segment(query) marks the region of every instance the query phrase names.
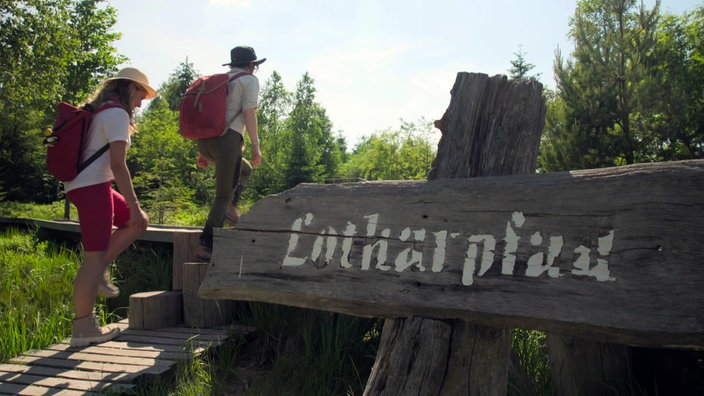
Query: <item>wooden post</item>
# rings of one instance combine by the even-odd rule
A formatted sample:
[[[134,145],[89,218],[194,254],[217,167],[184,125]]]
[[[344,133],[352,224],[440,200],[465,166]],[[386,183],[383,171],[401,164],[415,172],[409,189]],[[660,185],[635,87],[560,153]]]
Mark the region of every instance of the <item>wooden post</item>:
[[[178,325],[183,322],[183,299],[180,291],[151,291],[132,294],[129,299],[129,326],[133,329],[155,329]]]
[[[458,73],[453,89],[450,105],[440,121],[435,123],[442,133],[437,156],[433,162],[429,180],[533,173],[536,169],[538,148],[543,126],[546,107],[542,94],[542,85],[532,80],[508,81],[504,75],[489,78],[486,74]],[[459,321],[442,322],[426,318],[407,319],[396,319],[394,323],[385,325],[379,351],[365,390],[364,395],[391,395],[406,394],[410,389],[416,394],[469,395],[506,395],[512,330],[477,326]],[[418,353],[424,350],[433,351],[430,355]],[[417,328],[428,329],[421,334]]]
[[[184,323],[188,326],[202,328],[206,328],[228,324],[232,322],[235,314],[236,302],[231,300],[225,300],[203,299],[198,296],[198,290],[207,272],[209,263],[183,263],[183,317]]]
[[[173,257],[172,268],[173,272],[172,277],[172,290],[183,290],[183,267],[184,263],[196,261],[195,252],[199,243],[200,230],[195,230],[191,231],[173,232]]]
[[[632,376],[630,370],[631,364],[630,347],[590,340],[548,334],[548,349],[555,395],[603,395],[611,393],[618,389],[620,384],[630,380]]]

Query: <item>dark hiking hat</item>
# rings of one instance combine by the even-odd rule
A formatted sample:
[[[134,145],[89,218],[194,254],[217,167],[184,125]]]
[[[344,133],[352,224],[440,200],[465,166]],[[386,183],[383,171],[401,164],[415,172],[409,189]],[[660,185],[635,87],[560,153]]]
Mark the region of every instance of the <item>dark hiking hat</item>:
[[[254,63],[258,65],[264,62],[267,58],[258,59],[255,52],[253,48],[248,46],[237,46],[232,49],[230,55],[231,61],[222,65],[224,66],[239,66],[246,65],[250,63]]]

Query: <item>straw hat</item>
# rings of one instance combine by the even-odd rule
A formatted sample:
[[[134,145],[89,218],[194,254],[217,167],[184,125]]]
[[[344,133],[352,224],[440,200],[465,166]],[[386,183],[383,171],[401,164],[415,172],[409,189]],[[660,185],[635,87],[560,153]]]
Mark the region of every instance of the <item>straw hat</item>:
[[[121,69],[116,76],[109,78],[105,80],[104,84],[114,80],[123,79],[129,80],[139,84],[147,93],[144,99],[149,99],[153,98],[157,96],[156,90],[149,85],[148,79],[145,73],[140,70],[136,68],[130,67],[126,67]]]

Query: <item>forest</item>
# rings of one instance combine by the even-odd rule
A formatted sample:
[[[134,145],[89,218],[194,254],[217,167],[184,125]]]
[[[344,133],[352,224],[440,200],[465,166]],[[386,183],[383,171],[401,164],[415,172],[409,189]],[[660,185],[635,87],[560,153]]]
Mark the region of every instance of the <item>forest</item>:
[[[569,25],[574,47],[572,54],[556,53],[553,63],[557,88],[543,92],[548,107],[539,155],[539,171],[546,172],[606,167],[646,162],[704,158],[704,5],[680,15],[661,13],[659,1],[650,9],[633,0],[580,0]],[[63,200],[61,185],[46,172],[42,130],[54,124],[56,104],[62,101],[79,104],[88,99],[101,82],[129,60],[113,47],[122,35],[114,29],[118,16],[116,10],[103,0],[25,0],[0,3],[0,57],[5,64],[0,72],[0,201],[47,203]],[[436,151],[431,142],[432,122],[421,117],[413,121],[400,120],[400,127],[368,132],[358,145],[349,148],[342,131],[335,131],[324,105],[316,100],[315,76],[304,72],[292,91],[287,90],[280,74],[275,71],[262,84],[258,114],[260,140],[266,161],[255,171],[243,198],[250,203],[270,194],[280,193],[301,183],[322,183],[340,180],[378,180],[425,179]],[[170,223],[176,214],[208,205],[214,192],[213,167],[203,170],[196,165],[197,152],[195,143],[178,135],[178,109],[182,92],[199,75],[184,53],[184,60],[174,68],[166,82],[157,88],[160,95],[138,114],[138,131],[128,155],[128,163],[140,201],[154,223]],[[533,66],[520,46],[506,72],[510,79],[540,79],[530,74]]]

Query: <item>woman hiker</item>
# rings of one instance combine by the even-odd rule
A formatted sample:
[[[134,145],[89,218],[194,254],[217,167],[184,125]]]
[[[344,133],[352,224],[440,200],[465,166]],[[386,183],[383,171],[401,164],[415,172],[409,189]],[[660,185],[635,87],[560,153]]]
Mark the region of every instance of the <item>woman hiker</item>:
[[[77,208],[83,249],[83,260],[74,281],[73,301],[75,314],[72,326],[71,346],[85,346],[91,343],[101,343],[112,339],[120,333],[119,328],[108,326],[99,326],[93,314],[97,295],[116,297],[120,290],[110,283],[107,267],[116,257],[129,247],[148,226],[148,216],[140,207],[133,186],[130,173],[126,164],[126,153],[131,143],[130,136],[136,132],[133,118],[135,109],[141,106],[142,100],[154,98],[157,93],[149,84],[147,76],[138,69],[126,66],[114,77],[107,79],[88,103],[94,110],[106,104],[116,104],[121,106],[108,108],[95,114],[90,126],[84,159],[88,157],[109,143],[109,150],[92,163],[74,179],[63,183],[67,198]],[[113,180],[118,190],[112,188]]]

